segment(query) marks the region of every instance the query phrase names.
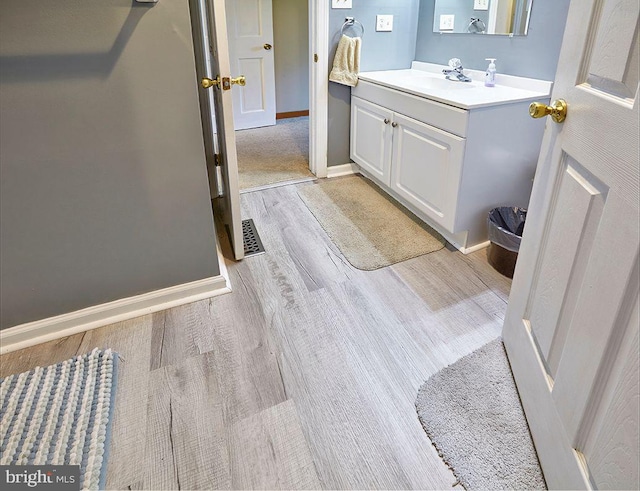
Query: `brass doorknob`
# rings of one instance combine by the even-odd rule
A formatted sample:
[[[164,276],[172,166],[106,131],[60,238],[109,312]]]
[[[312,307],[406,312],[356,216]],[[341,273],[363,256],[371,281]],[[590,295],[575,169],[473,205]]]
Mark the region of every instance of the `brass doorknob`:
[[[245,86],[246,84],[246,79],[244,75],[240,75],[240,76],[233,78],[231,78],[231,84],[236,84],[241,86]]]
[[[201,79],[201,84],[202,88],[206,89],[211,87],[218,86],[220,83],[220,79],[218,76],[216,79],[212,79],[205,77]]]
[[[541,118],[545,116],[550,115],[555,123],[562,123],[566,118],[568,106],[566,101],[562,99],[554,101],[551,106],[537,102],[531,103],[529,107],[529,113],[532,118]]]
[[[270,50],[272,49],[272,45],[267,43],[266,42],[263,46],[264,49],[266,50]]]

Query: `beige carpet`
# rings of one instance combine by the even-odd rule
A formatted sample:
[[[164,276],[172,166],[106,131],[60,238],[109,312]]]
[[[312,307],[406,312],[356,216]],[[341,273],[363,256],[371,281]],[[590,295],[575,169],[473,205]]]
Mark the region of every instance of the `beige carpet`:
[[[364,178],[355,176],[321,181],[315,184],[299,187],[298,193],[318,221],[349,262],[356,268],[369,271],[442,249],[445,242],[440,235]]]
[[[308,117],[298,117],[278,120],[275,126],[236,131],[239,174],[239,189],[247,189],[285,181],[314,177],[308,169],[309,161],[309,128]]]

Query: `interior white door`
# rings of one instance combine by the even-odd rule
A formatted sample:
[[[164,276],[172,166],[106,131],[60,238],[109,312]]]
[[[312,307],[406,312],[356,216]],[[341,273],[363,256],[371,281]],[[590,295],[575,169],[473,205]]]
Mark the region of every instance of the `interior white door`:
[[[235,259],[239,260],[244,258],[244,248],[240,210],[237,155],[233,119],[232,91],[237,87],[230,83],[230,67],[227,40],[224,0],[192,0],[195,5],[193,15],[197,20],[198,28],[194,35],[194,43],[196,47],[197,73],[201,77],[217,81],[217,84],[203,90],[200,99],[205,143],[215,219],[221,220],[227,231]]]
[[[226,0],[231,68],[234,73],[246,75],[246,85],[233,93],[235,130],[274,125],[276,120],[275,74],[274,57],[272,0]]]
[[[637,0],[572,0],[552,98],[564,98],[568,104],[567,120],[560,124],[548,121],[504,327],[503,338],[549,489],[638,489],[638,416],[639,406],[638,353],[639,258],[638,27],[639,4]]]

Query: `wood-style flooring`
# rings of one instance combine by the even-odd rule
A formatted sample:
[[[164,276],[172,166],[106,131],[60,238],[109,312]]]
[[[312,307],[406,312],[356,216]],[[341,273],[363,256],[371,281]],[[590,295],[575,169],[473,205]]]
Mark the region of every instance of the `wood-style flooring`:
[[[432,374],[500,335],[510,283],[487,264],[485,250],[466,256],[450,248],[371,272],[355,270],[340,254],[290,185],[242,195],[243,218],[253,218],[268,253],[229,264],[233,293],[116,324],[1,356],[0,376],[63,360],[97,347],[112,348],[121,355],[107,482],[110,489],[450,489],[455,479],[425,435],[416,415],[414,403],[419,385]]]

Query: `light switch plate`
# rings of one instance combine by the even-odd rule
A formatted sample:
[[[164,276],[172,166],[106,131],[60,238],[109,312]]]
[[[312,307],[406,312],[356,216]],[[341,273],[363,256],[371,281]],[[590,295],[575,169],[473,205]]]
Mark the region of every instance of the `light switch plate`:
[[[383,32],[389,32],[393,30],[393,15],[376,15],[376,31]]]
[[[474,0],[474,10],[488,10],[489,6],[489,0]]]
[[[352,0],[332,0],[332,9],[351,9],[352,7]]]
[[[439,26],[440,30],[442,31],[453,30],[454,28],[454,21],[455,15],[440,15]]]

